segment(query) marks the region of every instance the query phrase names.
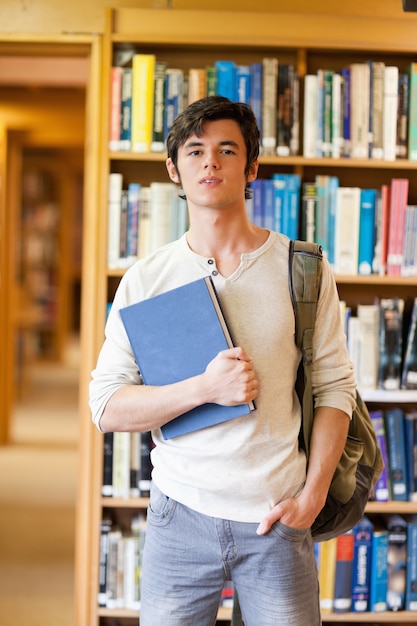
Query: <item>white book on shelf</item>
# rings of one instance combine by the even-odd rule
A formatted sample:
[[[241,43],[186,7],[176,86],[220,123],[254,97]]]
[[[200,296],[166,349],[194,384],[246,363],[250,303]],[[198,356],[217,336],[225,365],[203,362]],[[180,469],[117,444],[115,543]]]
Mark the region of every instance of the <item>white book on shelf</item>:
[[[108,192],[108,225],[107,248],[107,264],[109,269],[115,269],[119,267],[120,257],[121,214],[122,192],[123,179],[122,174],[116,173],[110,173],[109,177]]]
[[[370,99],[370,69],[368,63],[351,63],[351,157],[364,159],[369,157],[369,121]]]
[[[334,254],[334,270],[336,274],[356,275],[358,271],[359,237],[360,215],[360,196],[361,190],[357,187],[338,187],[336,191],[335,237]]]
[[[372,304],[368,305],[362,304],[358,304],[357,313],[359,321],[360,347],[359,364],[357,375],[359,389],[373,389],[377,388],[379,357],[379,323],[380,309],[378,304]]]
[[[304,83],[304,119],[303,156],[307,158],[314,158],[317,156],[318,126],[318,122],[317,118],[318,112],[318,78],[317,74],[309,74],[305,76]]]
[[[396,159],[397,127],[398,97],[398,91],[399,69],[395,66],[386,66],[384,73],[384,93],[383,116],[383,148],[384,160],[393,161]]]
[[[151,213],[151,191],[150,186],[142,186],[140,191],[139,208],[139,223],[138,246],[137,256],[142,259],[150,253],[150,235]]]
[[[151,253],[160,247],[172,241],[172,221],[174,218],[174,208],[176,204],[177,187],[174,183],[166,182],[152,182],[150,186],[151,192],[151,213],[150,236],[150,251]]]

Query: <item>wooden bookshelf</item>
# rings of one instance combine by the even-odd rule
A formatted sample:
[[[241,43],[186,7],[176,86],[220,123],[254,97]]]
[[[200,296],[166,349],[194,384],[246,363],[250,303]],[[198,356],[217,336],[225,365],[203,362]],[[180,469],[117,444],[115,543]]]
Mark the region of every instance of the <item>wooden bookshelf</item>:
[[[267,56],[275,56],[284,62],[293,62],[302,76],[328,64],[336,69],[349,62],[379,58],[404,67],[417,58],[416,19],[377,16],[365,18],[359,16],[212,11],[141,9],[128,8],[108,11],[101,55],[100,85],[101,97],[102,142],[97,145],[99,166],[97,174],[98,206],[87,225],[85,263],[91,265],[84,277],[84,289],[89,301],[83,317],[89,332],[84,334],[84,391],[103,340],[106,305],[123,271],[107,269],[107,197],[108,177],[111,172],[122,172],[129,181],[134,176],[146,184],[153,180],[167,181],[164,153],[109,152],[107,143],[110,109],[110,71],[114,49],[130,44],[139,52],[153,52],[174,67],[204,66],[220,58],[231,58],[242,63],[255,61]],[[92,427],[87,410],[82,420],[81,437],[84,441],[81,452],[81,472],[83,487],[79,500],[79,517],[77,547],[77,626],[103,626],[115,618],[124,625],[137,623],[137,612],[104,609],[97,606],[100,520],[104,509],[123,510],[125,516],[146,508],[146,499],[121,500],[101,497],[103,436]],[[300,174],[303,180],[312,180],[317,173],[336,174],[346,186],[370,186],[371,179],[377,187],[394,176],[407,176],[410,180],[409,201],[417,204],[417,163],[405,160],[392,162],[342,159],[307,159],[301,156],[283,158],[261,157],[260,178],[281,170]],[[341,276],[337,278],[341,297],[354,304],[376,295],[387,297],[391,294],[412,296],[416,291],[417,280],[391,277],[361,277]],[[404,612],[399,613],[326,615],[323,619],[325,623],[358,623],[415,624],[417,614]],[[409,503],[405,505],[371,503],[369,513],[417,513],[417,505]],[[394,399],[417,407],[417,394]],[[230,609],[221,609],[218,618],[222,622],[230,620]]]

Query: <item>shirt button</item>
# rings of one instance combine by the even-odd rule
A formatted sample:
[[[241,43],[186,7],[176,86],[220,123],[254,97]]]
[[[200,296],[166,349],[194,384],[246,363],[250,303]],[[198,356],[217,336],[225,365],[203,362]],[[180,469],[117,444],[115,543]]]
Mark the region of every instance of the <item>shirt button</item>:
[[[218,271],[217,270],[213,270],[212,273],[213,276],[217,276],[218,275]]]
[[[214,265],[214,260],[212,259],[208,259],[208,264],[212,265],[213,263]]]

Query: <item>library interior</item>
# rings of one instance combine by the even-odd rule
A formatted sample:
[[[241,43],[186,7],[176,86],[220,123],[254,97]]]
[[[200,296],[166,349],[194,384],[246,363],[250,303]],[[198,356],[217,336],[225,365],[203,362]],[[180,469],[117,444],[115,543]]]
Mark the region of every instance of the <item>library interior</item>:
[[[92,422],[88,396],[90,379],[103,341],[106,318],[122,276],[136,262],[187,232],[187,204],[167,175],[165,140],[173,120],[189,103],[215,93],[252,106],[260,129],[259,171],[246,204],[249,219],[259,227],[320,244],[335,276],[349,357],[353,364],[357,385],[366,404],[385,465],[357,525],[337,537],[314,544],[323,624],[415,625],[417,621],[417,73],[417,0],[352,0],[346,5],[325,0],[260,0],[255,9],[250,0],[142,0],[39,1],[32,5],[3,0],[0,4],[0,600],[1,626],[132,626],[140,621],[140,568],[150,491],[152,438],[149,433],[100,433]],[[219,599],[217,626],[239,626],[232,617],[234,588],[228,580]]]

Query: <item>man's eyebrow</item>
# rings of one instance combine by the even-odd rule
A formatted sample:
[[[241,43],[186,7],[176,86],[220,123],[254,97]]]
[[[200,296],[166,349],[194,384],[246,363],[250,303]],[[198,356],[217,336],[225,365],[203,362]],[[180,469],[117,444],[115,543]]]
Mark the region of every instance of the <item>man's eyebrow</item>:
[[[204,145],[204,141],[200,140],[193,139],[185,142],[184,146],[188,148],[198,147]],[[233,140],[224,140],[218,143],[219,146],[234,146],[232,147],[238,148],[239,146],[237,142]]]

